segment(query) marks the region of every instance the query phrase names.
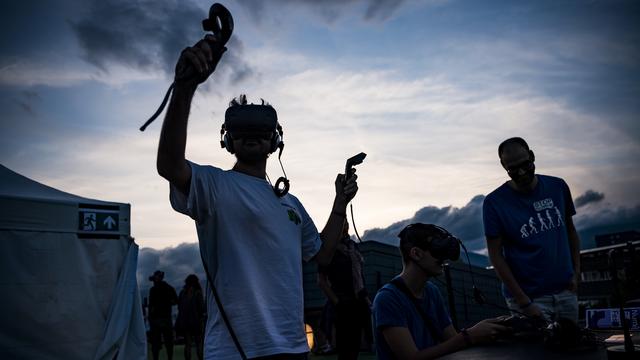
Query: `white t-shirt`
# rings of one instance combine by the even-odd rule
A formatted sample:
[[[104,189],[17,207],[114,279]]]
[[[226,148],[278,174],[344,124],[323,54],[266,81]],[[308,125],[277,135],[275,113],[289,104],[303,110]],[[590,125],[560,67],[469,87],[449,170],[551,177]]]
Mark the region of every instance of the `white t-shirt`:
[[[321,248],[321,240],[314,224],[298,199],[290,193],[278,199],[269,183],[265,180],[234,171],[224,171],[218,168],[190,163],[192,174],[188,197],[171,185],[170,198],[173,209],[189,216],[195,220],[201,250],[225,311],[245,353],[249,358],[280,353],[300,353],[308,351],[303,320],[303,296],[302,261],[309,261]],[[219,312],[210,289],[207,298],[208,319],[206,324],[204,349],[205,359],[241,359],[239,354]]]

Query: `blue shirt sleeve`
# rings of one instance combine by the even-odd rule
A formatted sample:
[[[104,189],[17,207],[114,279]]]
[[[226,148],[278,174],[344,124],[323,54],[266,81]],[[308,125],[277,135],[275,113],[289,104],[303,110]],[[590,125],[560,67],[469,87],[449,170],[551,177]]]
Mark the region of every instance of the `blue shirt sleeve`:
[[[483,204],[483,220],[485,236],[488,238],[494,238],[500,236],[503,232],[502,224],[494,206],[494,201],[489,197],[485,197]]]
[[[564,197],[565,207],[565,213],[566,213],[565,217],[569,217],[573,216],[577,213],[576,212],[571,193],[569,188],[567,184],[564,180],[560,180],[562,181],[562,185]]]

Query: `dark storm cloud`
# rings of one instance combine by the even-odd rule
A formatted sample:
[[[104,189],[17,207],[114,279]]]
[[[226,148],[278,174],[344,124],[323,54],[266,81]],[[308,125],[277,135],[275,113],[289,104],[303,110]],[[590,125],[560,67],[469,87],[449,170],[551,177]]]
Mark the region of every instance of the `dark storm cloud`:
[[[640,204],[633,207],[622,207],[614,208],[610,207],[602,208],[593,208],[588,210],[583,213],[579,213],[574,218],[575,225],[579,232],[583,248],[587,248],[595,246],[595,236],[599,235],[632,230],[640,230]]]
[[[208,12],[190,1],[144,1],[109,0],[93,2],[85,16],[69,22],[83,50],[85,60],[103,70],[108,70],[109,64],[118,64],[144,71],[161,69],[172,76],[176,60],[183,48],[191,45],[203,36],[201,22]],[[252,73],[252,69],[242,58],[242,42],[235,34],[228,46],[229,50],[220,65],[220,71],[226,73],[230,80],[236,82],[244,79]]]
[[[486,247],[482,219],[482,204],[484,199],[484,195],[476,195],[468,204],[461,208],[457,208],[449,206],[440,208],[433,206],[428,206],[421,209],[411,218],[397,222],[386,228],[377,228],[365,231],[363,235],[363,240],[375,240],[397,246],[399,240],[397,234],[408,224],[418,222],[435,224],[443,227],[462,240],[469,250],[482,250]],[[578,213],[574,218],[574,222],[579,233],[583,248],[594,247],[594,235],[637,229],[640,229],[640,205],[630,208],[622,207],[618,208],[602,207],[592,208],[588,211]],[[596,203],[604,198],[604,194],[590,190],[574,200],[574,204],[583,206],[589,203]]]
[[[599,202],[605,198],[605,197],[604,193],[597,192],[592,190],[587,190],[585,193],[577,197],[574,202],[575,206],[575,207],[579,208],[586,205],[591,203],[595,203]]]
[[[192,243],[184,243],[175,247],[159,250],[148,248],[141,249],[139,253],[138,260],[137,277],[141,292],[144,296],[148,296],[148,290],[153,284],[147,279],[155,270],[165,271],[165,281],[176,288],[176,292],[180,290],[184,284],[184,279],[190,274],[196,274],[200,280],[203,287],[206,282],[206,278],[202,264],[198,244]]]
[[[365,231],[363,236],[363,240],[375,240],[393,245],[397,245],[399,240],[397,235],[407,224],[419,222],[436,224],[446,229],[463,241],[469,250],[481,250],[484,246],[482,214],[483,195],[476,195],[468,204],[461,208],[449,206],[440,208],[433,206],[428,206],[421,209],[411,218],[395,223],[388,227],[383,229],[377,228]]]
[[[271,15],[278,12],[282,14],[286,12],[284,8],[295,6],[301,8],[306,8],[315,13],[320,14],[323,19],[329,23],[331,23],[340,18],[343,13],[355,7],[362,5],[364,6],[362,17],[365,21],[378,22],[383,22],[391,18],[404,2],[404,0],[327,0],[323,1],[311,0],[276,0],[268,2],[269,6],[265,6],[266,3],[249,0],[237,0],[249,13],[253,20],[259,23],[263,21],[265,12],[269,11]]]
[[[369,0],[367,6],[364,17],[367,20],[386,21],[392,16],[396,9],[400,7],[404,0],[387,0],[383,1]]]

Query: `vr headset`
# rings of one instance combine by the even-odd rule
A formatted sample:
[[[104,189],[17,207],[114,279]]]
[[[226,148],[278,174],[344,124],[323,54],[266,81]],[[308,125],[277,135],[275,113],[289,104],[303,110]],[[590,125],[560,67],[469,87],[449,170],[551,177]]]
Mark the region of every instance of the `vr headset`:
[[[441,261],[450,260],[454,261],[460,258],[460,240],[454,236],[445,229],[436,225],[420,223],[416,223],[406,226],[397,236],[402,239],[407,238],[412,239],[414,244],[426,244],[424,250],[428,250],[434,258]],[[425,236],[431,237],[431,241],[426,241]],[[417,247],[423,248],[421,245]]]
[[[236,152],[233,145],[233,139],[258,139],[271,140],[270,152],[272,153],[285,145],[282,140],[283,134],[283,130],[278,122],[276,110],[272,107],[268,105],[248,104],[246,105],[238,105],[229,107],[225,113],[225,121],[222,126],[220,131],[221,137],[220,145],[232,154]]]

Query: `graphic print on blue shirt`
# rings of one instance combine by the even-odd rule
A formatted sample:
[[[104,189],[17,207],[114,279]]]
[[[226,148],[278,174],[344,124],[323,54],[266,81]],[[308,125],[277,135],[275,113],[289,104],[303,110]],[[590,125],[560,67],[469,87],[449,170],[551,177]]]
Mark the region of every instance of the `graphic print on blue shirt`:
[[[300,216],[298,214],[295,208],[292,206],[283,202],[281,204],[282,206],[287,208],[287,213],[289,220],[297,225],[299,225],[301,222]]]
[[[568,185],[560,178],[542,175],[537,175],[538,183],[535,189],[529,193],[518,192],[505,183],[487,196],[484,201],[483,216],[485,234],[489,239],[501,236],[504,257],[519,285],[529,297],[534,297],[556,293],[565,289],[573,276],[573,267],[566,224],[566,218],[576,214]],[[503,292],[506,297],[512,296],[503,285]]]
[[[532,235],[562,227],[564,226],[563,215],[556,205],[554,206],[553,198],[547,198],[533,203],[533,207],[536,212],[537,218],[529,217],[528,221],[520,227],[520,234],[522,238],[526,238]]]

